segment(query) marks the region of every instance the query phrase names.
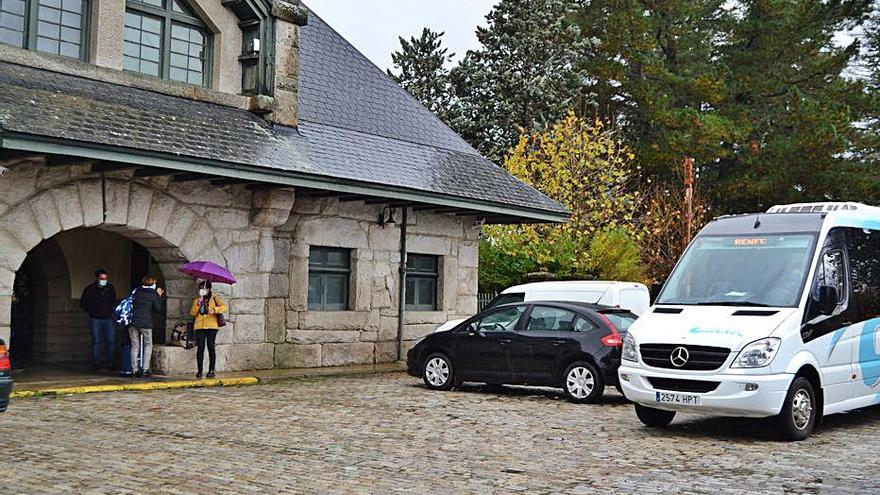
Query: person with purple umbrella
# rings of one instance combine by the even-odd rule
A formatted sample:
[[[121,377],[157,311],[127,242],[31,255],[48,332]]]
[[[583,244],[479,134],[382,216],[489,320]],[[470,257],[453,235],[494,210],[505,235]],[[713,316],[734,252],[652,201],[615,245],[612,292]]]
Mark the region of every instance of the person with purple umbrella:
[[[223,315],[227,310],[227,306],[220,297],[212,292],[212,281],[204,280],[199,283],[199,295],[193,301],[190,313],[194,320],[194,328],[197,344],[197,370],[196,378],[201,379],[203,375],[204,352],[207,346],[209,357],[209,366],[207,378],[215,377],[216,353],[215,341],[218,333],[225,320]]]

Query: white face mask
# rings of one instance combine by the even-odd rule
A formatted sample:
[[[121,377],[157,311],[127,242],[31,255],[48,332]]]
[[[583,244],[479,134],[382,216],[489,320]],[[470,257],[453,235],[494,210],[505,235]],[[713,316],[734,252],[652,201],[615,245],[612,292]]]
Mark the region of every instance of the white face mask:
[[[157,284],[154,284],[149,287],[155,290],[157,288]]]
[[[206,296],[208,292],[207,289],[200,289],[199,291],[199,295],[203,297]]]

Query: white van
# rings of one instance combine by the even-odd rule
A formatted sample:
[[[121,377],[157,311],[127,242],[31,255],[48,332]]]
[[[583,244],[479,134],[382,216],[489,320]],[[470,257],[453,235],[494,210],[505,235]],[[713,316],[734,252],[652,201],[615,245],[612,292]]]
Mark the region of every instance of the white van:
[[[488,304],[484,310],[502,304],[533,301],[555,301],[584,302],[624,308],[640,317],[650,306],[650,296],[647,287],[643,284],[630,282],[610,281],[551,281],[549,282],[537,282],[514,286],[506,289]],[[436,332],[447,331],[465,320],[461,319],[447,322],[437,328]]]
[[[632,325],[625,339],[619,376],[624,395],[634,402],[638,418],[648,426],[660,427],[671,423],[676,411],[747,417],[777,417],[782,436],[794,441],[806,438],[822,416],[880,403],[880,219],[880,208],[851,203],[777,205],[766,213],[721,217],[709,223],[691,243],[673,271],[651,310]]]

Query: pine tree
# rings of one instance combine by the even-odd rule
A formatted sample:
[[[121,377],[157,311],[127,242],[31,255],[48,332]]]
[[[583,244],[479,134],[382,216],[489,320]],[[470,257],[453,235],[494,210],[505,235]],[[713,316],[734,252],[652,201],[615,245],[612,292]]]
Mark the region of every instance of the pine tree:
[[[564,117],[569,110],[584,106],[587,71],[581,63],[592,48],[593,42],[581,36],[579,27],[571,21],[571,14],[581,6],[583,0],[501,0],[487,16],[488,25],[477,29],[477,37],[482,47],[469,51],[459,65],[452,70],[451,77],[456,97],[457,115],[451,124],[467,140],[492,160],[500,163],[504,156],[518,141],[520,132],[532,132]]]
[[[694,157],[715,213],[753,211],[778,202],[836,199],[872,199],[871,188],[865,187],[865,168],[852,154],[866,140],[862,124],[872,113],[863,83],[846,77],[846,71],[859,54],[858,42],[842,48],[835,44],[835,34],[863,23],[872,0],[744,0],[736,2],[721,0],[591,0],[577,17],[584,33],[602,40],[592,58],[587,61],[600,114],[622,129],[648,174],[662,182],[679,181],[678,173],[685,157]]]
[[[662,2],[631,0],[592,0],[575,16],[585,35],[597,38],[599,42],[595,52],[585,63],[590,72],[591,91],[596,93],[598,113],[624,131],[628,142],[649,175],[667,181],[675,178],[686,156],[694,157],[698,163],[711,162],[727,151],[717,143],[729,142],[736,132],[732,123],[718,114],[717,109],[726,96],[725,80],[728,72],[719,61],[719,46],[731,21],[731,12],[724,7],[726,0],[671,0]]]
[[[409,41],[399,36],[400,50],[392,53],[393,71],[388,69],[388,74],[426,107],[446,121],[452,111],[448,65],[454,57],[442,44],[444,33],[433,31],[424,27],[419,38],[411,37]]]
[[[867,79],[870,90],[876,91],[880,91],[880,1],[878,1],[871,16],[864,29],[863,41],[865,50],[861,63],[865,78]]]
[[[835,41],[836,34],[863,24],[871,8],[871,0],[746,0],[741,2],[740,17],[731,30],[720,60],[730,71],[727,95],[719,110],[726,118],[737,123],[737,140],[724,144],[731,152],[703,168],[717,205],[727,211],[760,210],[773,203],[832,200],[860,200],[875,201],[880,198],[870,198],[871,188],[864,187],[864,169],[851,153],[865,138],[862,123],[869,117],[870,109],[863,82],[847,77],[846,73],[861,51],[858,40],[841,47]]]
[[[865,173],[865,182],[873,185],[875,190],[873,197],[880,198],[880,2],[877,2],[872,16],[864,31],[864,40],[865,48],[861,63],[862,74],[866,81],[866,96],[869,100],[872,110],[866,122],[866,134],[867,138],[860,155]]]

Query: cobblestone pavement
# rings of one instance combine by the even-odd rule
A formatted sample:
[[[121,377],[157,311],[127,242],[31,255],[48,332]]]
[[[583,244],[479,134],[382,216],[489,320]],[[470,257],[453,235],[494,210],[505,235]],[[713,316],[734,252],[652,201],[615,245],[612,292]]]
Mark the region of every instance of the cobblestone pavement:
[[[316,379],[253,387],[107,394],[19,400],[0,419],[0,471],[4,493],[158,493],[187,494],[240,493],[502,493],[880,493],[880,408],[831,417],[807,442],[785,443],[772,440],[772,428],[760,421],[681,416],[665,431],[642,428],[628,403],[611,391],[606,405],[571,405],[554,392],[518,388],[490,391],[476,385],[457,392],[430,392],[417,380],[400,373],[374,376]]]

